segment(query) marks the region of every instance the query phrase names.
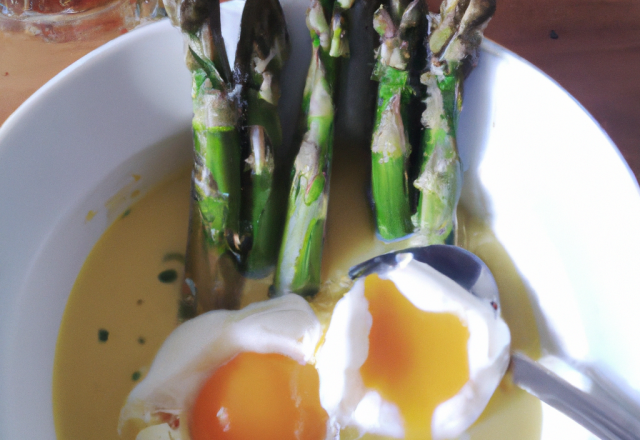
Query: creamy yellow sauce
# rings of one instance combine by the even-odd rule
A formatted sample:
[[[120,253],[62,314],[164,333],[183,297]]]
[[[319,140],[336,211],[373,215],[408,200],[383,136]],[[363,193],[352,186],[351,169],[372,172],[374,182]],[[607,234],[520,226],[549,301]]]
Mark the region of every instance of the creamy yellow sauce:
[[[119,412],[130,390],[143,378],[157,350],[176,325],[177,299],[182,267],[179,258],[185,249],[188,219],[189,175],[185,172],[168,181],[127,210],[128,214],[115,221],[95,246],[85,263],[71,293],[59,333],[53,380],[54,416],[58,438],[62,440],[93,439],[115,440],[119,438],[116,430]],[[338,144],[334,157],[327,233],[323,261],[323,278],[326,284],[313,307],[326,320],[333,304],[348,284],[345,276],[349,267],[375,255],[406,246],[406,242],[387,244],[376,241],[366,193],[368,174],[367,150],[341,149]],[[535,357],[539,355],[539,343],[534,317],[525,287],[508,255],[482,220],[471,218],[461,209],[459,213],[459,244],[479,255],[491,268],[500,287],[503,315],[512,332],[512,347]],[[511,385],[509,379],[505,378],[481,418],[468,432],[470,439],[539,439],[541,428],[541,406],[539,401]],[[263,297],[267,283],[253,282],[257,293],[247,295],[244,303]],[[356,433],[345,431],[341,437],[346,440],[358,437]],[[370,440],[380,437],[364,436]]]
[[[142,378],[162,343],[175,327],[179,283],[182,269],[180,262],[175,259],[175,254],[184,254],[188,222],[189,186],[189,174],[184,172],[177,178],[171,179],[135,204],[126,215],[116,220],[94,247],[81,270],[68,300],[59,333],[54,366],[53,391],[54,416],[58,438],[68,440],[114,440],[119,438],[116,430],[119,413],[127,395],[136,383]],[[158,280],[161,273],[170,278],[173,269],[177,275],[176,281],[168,283]]]

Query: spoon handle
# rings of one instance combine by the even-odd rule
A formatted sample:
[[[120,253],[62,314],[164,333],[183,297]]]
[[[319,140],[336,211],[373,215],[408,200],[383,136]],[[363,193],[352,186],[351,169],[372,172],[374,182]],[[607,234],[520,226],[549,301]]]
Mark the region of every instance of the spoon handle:
[[[583,426],[602,439],[609,440],[640,440],[640,421],[634,418],[613,401],[597,398],[578,389],[548,370],[538,363],[519,353],[515,353],[511,357],[510,369],[515,384],[546,403],[562,412]]]

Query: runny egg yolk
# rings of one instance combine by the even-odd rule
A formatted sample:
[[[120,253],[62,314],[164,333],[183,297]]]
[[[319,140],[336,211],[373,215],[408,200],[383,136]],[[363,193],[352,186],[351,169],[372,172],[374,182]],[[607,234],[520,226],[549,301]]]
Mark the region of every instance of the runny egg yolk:
[[[374,274],[365,278],[365,293],[373,321],[369,337],[369,354],[360,371],[366,387],[377,390],[383,398],[397,406],[404,420],[405,439],[431,439],[431,417],[437,406],[457,394],[469,379],[467,345],[469,330],[454,314],[426,312],[417,308],[401,294],[392,281],[383,280]]]
[[[190,431],[193,440],[231,439],[236,440],[256,439],[271,440],[325,440],[328,414],[321,406],[319,396],[319,381],[318,374],[314,366],[308,364],[302,365],[287,356],[276,354],[262,354],[245,352],[238,355],[215,371],[202,388],[195,402],[192,412]]]

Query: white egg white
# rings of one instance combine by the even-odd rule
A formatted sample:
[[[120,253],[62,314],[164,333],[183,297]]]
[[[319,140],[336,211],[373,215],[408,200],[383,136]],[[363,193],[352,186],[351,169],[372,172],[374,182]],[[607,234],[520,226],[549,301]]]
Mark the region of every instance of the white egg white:
[[[252,304],[239,311],[215,311],[204,314],[182,324],[169,336],[160,349],[146,377],[130,393],[120,415],[119,433],[128,422],[145,428],[138,435],[137,440],[173,438],[188,439],[187,423],[181,422],[179,430],[172,430],[169,425],[158,420],[157,413],[179,416],[183,420],[187,417],[200,389],[215,370],[241,352],[276,353],[285,355],[301,363],[312,362],[316,348],[322,333],[321,326],[307,302],[299,296],[291,294],[279,298]]]
[[[469,380],[455,396],[439,405],[435,410],[432,421],[432,437],[436,439],[453,438],[464,432],[480,415],[504,375],[509,361],[510,333],[506,324],[488,302],[473,296],[453,281],[425,264],[409,259],[395,269],[379,276],[393,281],[400,292],[418,309],[430,312],[443,312],[455,314],[469,329],[468,352]],[[329,414],[331,422],[342,427],[356,427],[362,432],[401,438],[405,436],[401,414],[395,404],[386,401],[374,390],[365,388],[359,369],[367,359],[369,347],[369,335],[372,319],[364,293],[364,279],[359,279],[346,295],[337,303],[323,345],[315,358],[320,380],[320,396],[322,404]]]

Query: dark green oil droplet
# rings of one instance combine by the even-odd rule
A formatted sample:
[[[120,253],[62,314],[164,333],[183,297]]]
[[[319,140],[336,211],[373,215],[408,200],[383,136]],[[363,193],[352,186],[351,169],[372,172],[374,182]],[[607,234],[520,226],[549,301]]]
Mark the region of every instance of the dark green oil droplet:
[[[141,376],[141,373],[139,371],[135,371],[132,375],[131,377],[134,382],[139,380]]]
[[[163,283],[171,283],[175,281],[177,279],[178,275],[176,270],[172,269],[168,269],[163,271],[158,275],[159,282],[160,281]]]
[[[105,343],[103,342],[107,342],[109,336],[109,332],[105,329],[99,329],[98,334],[99,341]]]

